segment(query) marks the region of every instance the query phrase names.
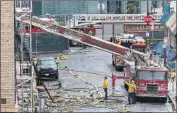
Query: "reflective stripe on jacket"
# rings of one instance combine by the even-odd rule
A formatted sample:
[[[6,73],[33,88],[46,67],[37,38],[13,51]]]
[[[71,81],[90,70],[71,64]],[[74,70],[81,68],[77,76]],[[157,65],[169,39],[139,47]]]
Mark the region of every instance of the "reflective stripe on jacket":
[[[103,84],[103,88],[108,88],[108,80],[104,80]]]

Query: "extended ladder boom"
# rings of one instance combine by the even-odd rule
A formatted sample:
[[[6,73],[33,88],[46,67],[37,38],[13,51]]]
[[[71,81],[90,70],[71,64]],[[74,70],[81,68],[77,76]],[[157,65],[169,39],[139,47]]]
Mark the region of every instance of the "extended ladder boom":
[[[71,29],[61,26],[55,23],[52,23],[44,21],[36,17],[32,17],[32,22],[31,22],[33,26],[39,27],[39,28],[44,30],[50,33],[57,35],[62,36],[68,39],[82,43],[99,49],[105,51],[109,52],[110,53],[119,55],[125,60],[130,60],[130,57],[126,56],[129,54],[127,53],[132,53],[137,54],[143,57],[143,58],[147,55],[143,53],[132,49],[128,48],[112,43],[108,41],[103,40],[96,37],[91,36],[87,34]],[[29,24],[30,24],[30,20],[25,20],[22,22]],[[21,21],[21,18],[16,17],[17,20],[20,21]]]

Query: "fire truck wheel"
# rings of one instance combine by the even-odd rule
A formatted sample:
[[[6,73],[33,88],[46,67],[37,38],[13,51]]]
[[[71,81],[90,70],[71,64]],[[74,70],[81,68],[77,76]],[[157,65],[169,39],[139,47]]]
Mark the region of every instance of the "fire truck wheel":
[[[141,102],[141,97],[136,96],[136,100],[137,102]]]

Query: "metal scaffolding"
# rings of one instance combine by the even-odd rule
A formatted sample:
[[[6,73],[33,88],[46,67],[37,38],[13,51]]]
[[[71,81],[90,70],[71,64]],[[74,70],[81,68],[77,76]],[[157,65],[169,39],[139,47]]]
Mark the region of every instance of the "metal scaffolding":
[[[18,104],[20,107],[19,111],[25,111],[29,112],[29,111],[33,112],[34,110],[34,102],[33,94],[35,82],[33,81],[35,80],[33,74],[34,76],[34,71],[32,63],[32,31],[31,33],[32,24],[26,24],[22,22],[27,19],[30,20],[31,20],[32,12],[32,1],[17,1],[19,0],[15,1],[15,17],[21,17],[21,21],[16,21],[16,32],[17,30],[16,36],[17,36],[20,37],[18,43],[16,41],[16,49],[19,50],[17,54],[18,54],[19,52],[19,58],[16,58],[16,79],[17,83],[16,88]],[[27,109],[27,110],[24,109],[28,108]],[[17,57],[18,55],[16,55],[16,56]],[[14,37],[16,38],[18,37]],[[27,91],[24,91],[25,90]]]

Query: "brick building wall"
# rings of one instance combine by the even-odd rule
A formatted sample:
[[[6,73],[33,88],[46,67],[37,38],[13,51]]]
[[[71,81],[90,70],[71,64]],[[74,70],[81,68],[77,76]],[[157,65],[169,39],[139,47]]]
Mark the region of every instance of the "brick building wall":
[[[14,60],[14,2],[12,1],[1,1],[1,7],[0,5],[1,11],[1,43],[0,41],[1,49],[1,74],[0,72],[1,78],[1,112],[11,112],[16,111],[15,106],[15,79]]]

